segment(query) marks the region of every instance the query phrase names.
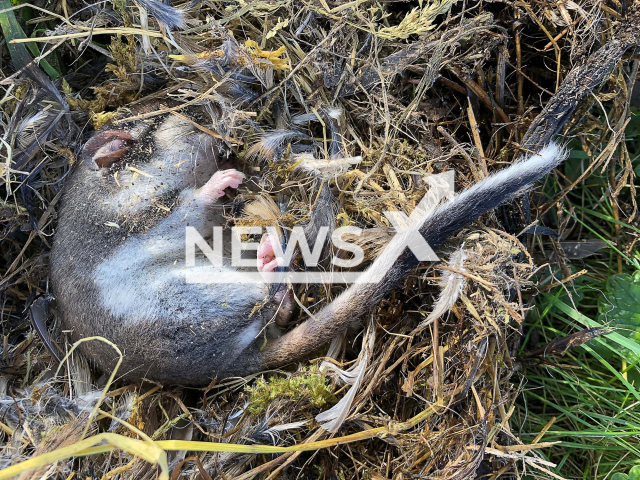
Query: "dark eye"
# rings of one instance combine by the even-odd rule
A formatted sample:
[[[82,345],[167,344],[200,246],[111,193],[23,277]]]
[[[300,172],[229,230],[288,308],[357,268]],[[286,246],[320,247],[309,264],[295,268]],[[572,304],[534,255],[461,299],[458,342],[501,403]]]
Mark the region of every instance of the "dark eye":
[[[82,152],[82,159],[91,169],[96,170],[100,168],[107,168],[112,165],[115,161],[123,157],[134,140],[130,132],[126,130],[107,130],[98,133],[91,137],[84,146]]]

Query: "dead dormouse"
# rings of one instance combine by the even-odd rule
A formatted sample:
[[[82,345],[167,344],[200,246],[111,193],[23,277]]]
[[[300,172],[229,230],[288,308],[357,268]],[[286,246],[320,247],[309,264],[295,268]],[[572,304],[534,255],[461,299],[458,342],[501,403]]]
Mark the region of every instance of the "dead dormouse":
[[[119,373],[130,379],[147,378],[160,382],[188,385],[208,384],[212,378],[242,375],[295,362],[317,350],[341,332],[354,325],[418,264],[411,252],[391,252],[387,247],[364,275],[382,269],[389,272],[379,284],[355,283],[313,317],[283,336],[267,341],[261,333],[266,323],[274,318],[282,302],[270,300],[268,284],[194,284],[185,282],[185,227],[192,226],[204,234],[225,223],[220,202],[226,188],[237,188],[245,176],[222,162],[224,144],[178,116],[167,114],[148,120],[138,120],[109,126],[94,134],[83,147],[81,161],[66,184],[51,256],[51,285],[65,329],[71,330],[74,339],[99,335],[118,345],[125,357]],[[523,192],[561,162],[564,156],[560,148],[552,143],[539,154],[517,162],[443,204],[427,217],[419,230],[432,248],[437,248],[446,238],[484,213]],[[84,342],[83,351],[104,371],[112,370],[118,358],[114,350],[101,341]],[[255,269],[271,272],[277,264],[268,237],[261,244]],[[238,273],[232,267],[222,266],[220,276]]]
[[[256,284],[187,285],[184,281],[185,245],[185,227],[190,226],[210,238],[214,227],[225,225],[221,201],[226,189],[236,189],[245,177],[226,162],[222,142],[197,129],[193,123],[174,115],[167,114],[106,127],[93,135],[83,147],[79,164],[66,185],[51,257],[52,287],[65,329],[72,330],[73,339],[100,335],[118,345],[124,354],[124,362],[119,372],[129,378],[144,377],[168,383],[192,384],[206,382],[220,372],[233,372],[236,357],[258,347],[256,340],[266,322],[274,317],[278,302],[268,302],[262,310],[254,308],[268,298],[268,286]],[[103,342],[93,341],[83,345],[84,352],[104,370],[112,369],[118,357],[115,351]],[[260,252],[259,270],[269,271],[275,268],[268,242],[264,242]],[[151,109],[147,106],[133,112],[139,114]],[[225,275],[229,269],[222,267],[219,274]]]

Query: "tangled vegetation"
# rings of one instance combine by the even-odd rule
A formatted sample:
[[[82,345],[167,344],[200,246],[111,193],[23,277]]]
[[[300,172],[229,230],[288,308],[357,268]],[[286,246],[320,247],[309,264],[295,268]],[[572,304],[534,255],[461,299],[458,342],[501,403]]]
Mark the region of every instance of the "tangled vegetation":
[[[640,411],[638,407],[640,229],[636,188],[640,154],[637,94],[639,2],[630,0],[427,0],[400,2],[377,0],[196,0],[192,1],[122,0],[88,3],[77,0],[0,1],[0,157],[0,319],[3,337],[0,385],[0,479],[21,474],[38,478],[405,478],[486,478],[531,476],[549,478],[631,478],[640,454]],[[84,141],[118,112],[151,99],[159,104],[153,115],[176,113],[191,105],[213,105],[221,113],[217,125],[207,125],[266,198],[287,197],[288,211],[274,214],[282,229],[306,222],[315,200],[309,177],[295,169],[298,161],[339,162],[328,186],[337,198],[336,224],[362,227],[361,245],[369,262],[386,246],[394,232],[382,210],[411,213],[428,188],[427,177],[453,170],[459,191],[559,137],[570,151],[569,159],[523,200],[505,205],[453,236],[440,251],[442,263],[421,265],[373,310],[364,331],[352,331],[301,365],[240,379],[214,378],[206,389],[189,389],[146,382],[128,384],[97,371],[74,350],[60,324],[48,282],[48,256],[57,221],[56,208]],[[313,314],[338,295],[342,286],[304,284],[295,291],[303,312]],[[305,142],[315,148],[313,159],[297,156],[296,146]],[[445,309],[438,301],[449,284],[457,293]],[[247,211],[237,224],[261,224]]]

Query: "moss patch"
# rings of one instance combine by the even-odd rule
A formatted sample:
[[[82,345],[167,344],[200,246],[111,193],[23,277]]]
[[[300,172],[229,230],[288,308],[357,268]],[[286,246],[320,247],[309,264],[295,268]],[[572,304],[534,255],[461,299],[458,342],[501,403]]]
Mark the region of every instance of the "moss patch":
[[[315,367],[310,367],[288,377],[270,377],[267,381],[263,378],[257,380],[254,386],[245,388],[249,398],[248,413],[259,414],[266,409],[269,404],[278,399],[286,399],[296,402],[305,400],[315,407],[321,407],[329,403],[335,403],[336,399],[332,393],[327,377]]]

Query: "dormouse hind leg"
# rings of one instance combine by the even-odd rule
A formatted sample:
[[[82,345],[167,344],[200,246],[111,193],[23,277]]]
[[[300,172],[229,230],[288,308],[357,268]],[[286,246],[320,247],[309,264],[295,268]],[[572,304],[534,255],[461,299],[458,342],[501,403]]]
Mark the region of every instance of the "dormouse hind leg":
[[[262,238],[257,251],[257,263],[258,271],[267,273],[274,272],[278,266],[282,264],[282,259],[276,257],[271,238],[267,233]],[[295,307],[293,296],[293,291],[284,284],[275,294],[272,299],[273,302],[279,305],[278,312],[275,319],[277,324],[281,326],[286,325],[291,318]]]
[[[269,273],[274,272],[281,262],[281,259],[276,258],[274,249],[269,234],[264,234],[258,247],[257,254],[257,266],[259,271]]]

